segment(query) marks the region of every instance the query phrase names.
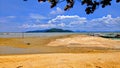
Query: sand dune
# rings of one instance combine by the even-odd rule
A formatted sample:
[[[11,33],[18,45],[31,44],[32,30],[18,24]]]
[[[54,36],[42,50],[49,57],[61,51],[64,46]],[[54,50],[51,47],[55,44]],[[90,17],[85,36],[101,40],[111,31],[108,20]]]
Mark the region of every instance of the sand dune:
[[[73,35],[73,36],[67,38],[63,38],[57,39],[56,40],[49,43],[48,46],[61,46],[74,47],[101,47],[114,48],[120,48],[120,42],[114,40],[102,38],[100,37],[96,37],[84,35],[76,35],[78,36]]]

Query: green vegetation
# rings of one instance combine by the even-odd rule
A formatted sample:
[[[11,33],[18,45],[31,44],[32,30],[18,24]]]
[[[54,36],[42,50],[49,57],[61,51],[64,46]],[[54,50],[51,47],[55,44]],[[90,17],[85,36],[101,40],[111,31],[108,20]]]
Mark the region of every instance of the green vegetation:
[[[74,32],[70,30],[65,30],[56,28],[53,28],[49,29],[45,32]]]
[[[40,30],[28,31],[26,32],[29,33],[35,33],[38,32],[36,33],[41,32],[74,32],[70,30],[65,30],[57,28],[50,28],[52,29]]]

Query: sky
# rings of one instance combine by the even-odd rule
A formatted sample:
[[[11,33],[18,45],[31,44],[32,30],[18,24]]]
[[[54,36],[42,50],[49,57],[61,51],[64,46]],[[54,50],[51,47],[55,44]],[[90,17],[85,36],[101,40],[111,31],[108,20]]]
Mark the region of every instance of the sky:
[[[115,0],[112,0],[112,5],[105,8],[101,8],[101,6],[97,7],[97,10],[92,14],[87,15],[85,12],[85,4],[84,6],[78,1],[80,0],[75,0],[75,4],[73,8],[67,11],[64,11],[64,8],[66,4],[66,2],[62,2],[60,3],[55,7],[51,9],[50,7],[50,3],[46,2],[40,3],[36,0],[29,0],[25,2],[22,0],[0,0],[0,32],[23,32],[33,30],[40,30],[52,28],[59,28],[71,30],[76,31],[120,31],[120,3],[116,3]]]

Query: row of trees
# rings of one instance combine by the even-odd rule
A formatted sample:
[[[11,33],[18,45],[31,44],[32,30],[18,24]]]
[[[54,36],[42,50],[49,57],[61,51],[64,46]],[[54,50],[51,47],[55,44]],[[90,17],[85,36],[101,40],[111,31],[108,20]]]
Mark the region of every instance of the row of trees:
[[[85,10],[86,14],[90,14],[94,12],[96,10],[97,6],[102,6],[100,7],[105,8],[107,6],[111,5],[111,1],[113,0],[78,0],[82,5],[86,5],[86,9]],[[46,2],[47,1],[51,3],[51,8],[55,7],[58,3],[66,1],[64,2],[67,2],[67,4],[64,9],[65,11],[71,9],[69,8],[73,8],[75,1],[76,0],[38,0],[38,2]],[[119,4],[120,0],[116,0],[117,4],[118,2]],[[26,0],[25,0],[23,1],[28,1]]]

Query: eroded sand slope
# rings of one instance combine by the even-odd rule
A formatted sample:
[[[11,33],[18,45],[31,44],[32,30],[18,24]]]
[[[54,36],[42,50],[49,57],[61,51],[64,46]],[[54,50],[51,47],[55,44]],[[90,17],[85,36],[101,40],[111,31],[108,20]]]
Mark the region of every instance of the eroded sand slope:
[[[65,38],[56,39],[56,40],[49,43],[48,46],[61,46],[74,47],[101,47],[114,48],[120,48],[120,41],[113,40],[111,39],[107,39],[99,37],[96,37],[84,35],[76,35],[78,36],[73,35],[73,36]]]

